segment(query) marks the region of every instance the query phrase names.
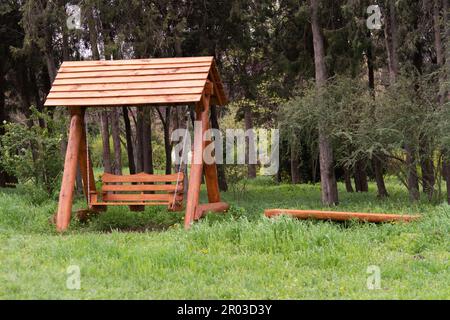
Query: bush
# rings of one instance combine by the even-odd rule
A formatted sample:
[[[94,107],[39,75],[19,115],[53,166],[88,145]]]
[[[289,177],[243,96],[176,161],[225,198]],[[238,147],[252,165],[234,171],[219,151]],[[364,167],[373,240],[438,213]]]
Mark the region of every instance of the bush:
[[[235,164],[237,165],[225,165],[225,173],[227,181],[229,188],[232,192],[234,197],[236,200],[246,194],[248,181],[247,178],[248,174],[247,170],[247,166],[241,165]]]
[[[61,144],[65,130],[65,122],[60,120],[56,121],[44,112],[39,112],[34,108],[32,108],[32,114],[26,123],[4,123],[5,134],[1,138],[1,151],[0,164],[7,172],[19,179],[19,182],[24,183],[31,181],[35,184],[42,187],[50,194],[57,184],[63,165],[61,150]]]

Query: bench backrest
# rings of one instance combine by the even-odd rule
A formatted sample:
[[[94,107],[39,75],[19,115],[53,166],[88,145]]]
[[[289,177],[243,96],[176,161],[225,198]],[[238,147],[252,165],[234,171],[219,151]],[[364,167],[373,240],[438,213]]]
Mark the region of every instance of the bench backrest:
[[[140,173],[131,175],[115,175],[107,173],[103,173],[102,180],[103,183],[101,192],[103,201],[108,202],[158,202],[158,204],[167,204],[174,201],[174,194],[176,192],[175,201],[183,201],[184,179],[184,174],[180,172],[175,174],[167,175],[156,175],[144,173]]]

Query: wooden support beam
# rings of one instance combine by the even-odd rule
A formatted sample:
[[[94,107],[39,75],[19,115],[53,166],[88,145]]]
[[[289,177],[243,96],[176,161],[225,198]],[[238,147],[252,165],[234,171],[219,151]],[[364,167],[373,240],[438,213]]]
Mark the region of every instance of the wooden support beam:
[[[315,219],[324,220],[343,221],[356,219],[368,222],[386,222],[399,221],[408,222],[416,220],[420,218],[420,215],[411,215],[391,214],[369,213],[344,212],[330,211],[308,210],[299,210],[277,209],[268,209],[264,211],[266,217],[272,217],[284,214],[290,215],[296,218],[301,219],[307,219],[311,218]]]
[[[71,108],[71,117],[68,140],[67,148],[64,166],[64,170],[59,198],[58,209],[56,219],[56,227],[59,232],[66,230],[70,222],[74,189],[77,171],[77,165],[79,157],[80,145],[82,134],[82,121],[83,113],[82,108]]]
[[[82,129],[80,143],[78,161],[82,177],[83,183],[83,189],[88,205],[92,204],[89,200],[89,195],[96,192],[95,179],[91,161],[90,156],[88,153],[86,131],[84,117],[84,111],[83,109],[81,119],[81,125]],[[89,184],[88,182],[88,175],[89,177]],[[90,189],[88,191],[88,184]]]
[[[208,202],[211,203],[221,202],[218,180],[217,168],[215,163],[211,164],[204,164],[204,169],[206,186],[208,198]]]
[[[193,221],[198,219],[204,214],[205,210],[213,211],[226,211],[229,205],[220,202],[220,194],[218,182],[217,167],[215,162],[208,164],[204,162],[204,149],[213,141],[205,141],[204,137],[206,131],[210,128],[209,121],[210,98],[213,91],[213,84],[208,80],[201,101],[196,106],[196,120],[201,122],[201,130],[194,131],[194,148],[192,158],[188,192],[186,205],[185,224],[185,229],[189,228]],[[205,209],[205,205],[199,205],[199,199],[202,175],[205,174],[205,180],[208,196],[208,200],[212,205],[210,210]],[[213,210],[218,202],[221,208]]]
[[[184,222],[185,229],[189,229],[194,219],[196,210],[199,203],[199,199],[201,183],[203,171],[203,155],[206,143],[203,138],[204,133],[208,129],[209,95],[203,94],[200,103],[197,103],[195,107],[196,116],[196,120],[201,122],[201,126],[200,131],[198,128],[194,128],[194,149],[192,155],[189,183],[186,205],[185,221]]]
[[[201,204],[197,206],[197,208],[195,214],[194,220],[198,220],[206,214],[206,213],[211,212],[221,213],[226,212],[229,208],[229,204],[228,204],[224,202],[217,202],[215,203]]]
[[[208,202],[213,203],[220,202],[220,194],[218,180],[217,167],[215,162],[211,163],[205,163],[203,158],[204,168],[205,180],[208,198]],[[202,121],[206,123],[206,130],[210,129],[210,120],[209,116],[210,102],[209,98],[213,91],[213,86],[212,82],[208,81],[204,92],[209,92],[208,99],[202,99],[203,108],[208,110],[208,113],[202,115]],[[205,148],[209,146],[214,141],[205,141]]]

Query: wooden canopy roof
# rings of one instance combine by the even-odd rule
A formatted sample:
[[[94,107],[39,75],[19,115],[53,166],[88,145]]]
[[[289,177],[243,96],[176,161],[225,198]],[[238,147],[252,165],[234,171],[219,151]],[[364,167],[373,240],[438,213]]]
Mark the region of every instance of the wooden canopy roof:
[[[192,57],[188,58],[163,58],[105,61],[67,61],[62,64],[55,79],[44,106],[114,106],[152,104],[162,105],[189,104],[199,102],[208,79],[213,85],[212,104],[223,105],[227,104],[227,97],[224,91],[213,57]]]

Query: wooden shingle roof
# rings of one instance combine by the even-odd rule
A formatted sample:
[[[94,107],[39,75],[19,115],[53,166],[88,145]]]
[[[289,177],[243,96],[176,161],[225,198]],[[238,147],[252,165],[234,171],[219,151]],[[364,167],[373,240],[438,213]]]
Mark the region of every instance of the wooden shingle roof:
[[[166,58],[100,61],[67,61],[62,64],[55,79],[44,106],[114,106],[152,104],[162,105],[187,104],[199,102],[203,91],[208,80],[213,83],[212,104],[223,105],[227,104],[227,98],[214,61],[213,57],[192,57],[188,58]]]

